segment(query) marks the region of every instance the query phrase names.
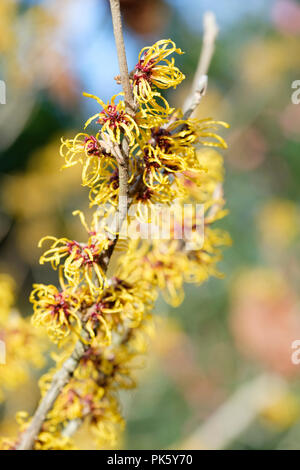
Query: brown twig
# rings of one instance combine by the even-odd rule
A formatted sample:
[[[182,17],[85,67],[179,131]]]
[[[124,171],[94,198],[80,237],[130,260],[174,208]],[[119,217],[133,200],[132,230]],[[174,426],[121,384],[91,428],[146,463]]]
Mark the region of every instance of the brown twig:
[[[120,9],[120,0],[110,0],[110,4],[112,17],[113,27],[118,58],[120,73],[120,79],[124,93],[125,102],[127,107],[126,111],[130,113],[134,113],[134,101],[129,78],[129,74],[127,62],[124,42],[122,28],[121,14]]]
[[[199,61],[195,75],[194,80],[193,88],[195,88],[199,79],[202,75],[207,75],[209,70],[210,64],[214,53],[215,47],[215,42],[219,32],[219,30],[214,13],[209,11],[204,14],[203,19],[203,26],[204,30],[203,37],[203,44]]]
[[[34,414],[28,427],[23,433],[17,447],[18,450],[31,450],[36,439],[49,412],[52,408],[57,398],[64,387],[69,381],[77,367],[88,346],[80,340],[78,340],[71,355],[63,364],[59,371],[57,371],[53,378],[49,389],[40,402]],[[127,112],[134,113],[134,102],[129,79],[122,29],[119,0],[110,0],[114,32],[118,56],[122,86],[123,88]],[[128,161],[129,147],[127,141],[123,139],[124,144],[121,149],[118,145],[114,146],[114,150],[119,168],[119,199],[118,212],[117,233],[121,230],[122,224],[125,219],[127,214],[128,182]],[[117,241],[117,237],[107,251],[106,256],[103,257],[103,271],[106,272]]]

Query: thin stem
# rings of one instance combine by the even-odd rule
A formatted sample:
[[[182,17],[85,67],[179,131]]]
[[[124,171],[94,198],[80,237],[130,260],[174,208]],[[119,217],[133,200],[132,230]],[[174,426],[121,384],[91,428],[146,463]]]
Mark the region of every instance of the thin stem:
[[[207,85],[207,76],[208,72],[215,48],[215,43],[219,30],[215,16],[212,12],[209,11],[204,14],[203,21],[203,43],[198,63],[193,82],[191,93],[188,97],[183,106],[184,113],[184,119],[188,119],[193,113],[199,104],[206,91]]]
[[[186,120],[190,118],[191,117],[198,106],[199,105],[202,98],[205,94],[206,92],[208,79],[206,75],[203,75],[198,79],[196,87],[192,89],[192,91],[187,100],[184,107],[184,114],[183,119]]]
[[[124,93],[125,101],[127,107],[126,111],[133,114],[134,108],[134,100],[129,78],[129,74],[127,62],[124,42],[122,28],[121,14],[120,9],[120,0],[110,0],[110,3],[115,40],[117,51],[119,65],[121,82]]]
[[[118,58],[120,73],[120,77],[125,99],[126,111],[131,114],[135,113],[134,99],[129,78],[128,66],[127,61],[123,35],[120,7],[120,0],[110,0],[110,3],[115,40]],[[124,138],[122,144],[122,149],[116,145],[114,148],[118,165],[119,175],[119,191],[118,214],[118,226],[116,232],[120,233],[122,226],[127,214],[128,206],[128,170],[129,148],[128,142],[126,138]]]
[[[203,37],[203,44],[199,61],[194,80],[193,88],[195,88],[199,79],[202,75],[207,75],[209,70],[210,64],[214,53],[215,47],[215,42],[219,32],[219,30],[214,13],[208,10],[203,17],[203,30],[204,28]]]

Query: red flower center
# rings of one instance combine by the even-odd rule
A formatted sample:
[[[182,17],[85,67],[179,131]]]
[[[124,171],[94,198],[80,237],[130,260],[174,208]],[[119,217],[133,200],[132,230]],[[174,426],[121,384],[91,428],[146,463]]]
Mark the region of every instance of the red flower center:
[[[70,315],[69,304],[67,300],[65,298],[63,292],[61,293],[55,294],[54,298],[54,302],[56,303],[50,304],[49,303],[48,307],[51,311],[51,315],[57,317],[62,309],[63,311],[65,316],[67,317]]]
[[[125,115],[124,111],[120,111],[118,110],[116,105],[110,105],[100,113],[101,116],[98,121],[101,124],[105,124],[108,120],[109,122],[110,127],[115,128],[122,122],[126,123],[127,121],[126,115]]]
[[[170,139],[171,133],[165,129],[161,127],[151,128],[151,134],[152,140],[151,138],[151,143],[153,143],[162,150],[166,153],[168,153],[171,147]]]
[[[139,84],[141,80],[144,80],[151,84],[152,66],[153,68],[154,61],[152,58],[145,66],[144,63],[145,59],[143,58],[142,58],[135,67],[135,72],[133,77],[134,81],[137,85]]]
[[[100,154],[100,146],[97,140],[94,136],[88,136],[90,137],[86,137],[84,141],[86,150],[89,156],[90,155],[99,156]]]
[[[67,243],[67,245],[68,253],[71,254],[75,252],[75,256],[74,259],[76,260],[81,259],[83,265],[91,265],[94,263],[98,263],[100,258],[100,256],[98,252],[98,247],[96,242],[93,242],[89,244],[80,245],[77,241],[72,241]]]

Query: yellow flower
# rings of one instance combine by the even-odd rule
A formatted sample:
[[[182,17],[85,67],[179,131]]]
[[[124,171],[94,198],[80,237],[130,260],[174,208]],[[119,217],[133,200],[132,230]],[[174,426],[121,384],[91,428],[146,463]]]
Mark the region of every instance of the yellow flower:
[[[167,127],[153,127],[142,134],[142,139],[140,139],[140,150],[136,153],[142,160],[144,168],[143,178],[145,185],[152,189],[161,189],[158,185],[171,184],[172,180],[169,177],[176,173],[182,173],[188,169],[199,168],[198,160],[195,157],[195,150],[192,144],[195,139],[191,133],[183,130],[177,132]]]
[[[120,413],[120,407],[115,393],[124,388],[128,389],[135,386],[134,371],[142,366],[141,357],[147,350],[147,339],[150,331],[148,317],[140,323],[138,328],[127,329],[121,332],[121,339],[112,343],[109,347],[99,344],[97,337],[86,350],[68,384],[64,386],[46,420],[35,444],[36,449],[42,441],[44,447],[48,442],[48,433],[53,433],[56,440],[49,445],[49,449],[57,446],[56,438],[61,434],[70,421],[78,419],[87,424],[99,447],[115,446],[120,433],[124,427],[124,421]],[[113,279],[111,287],[107,293],[106,304],[102,310],[102,315],[112,316],[120,316],[120,310],[117,306],[117,299],[122,299],[122,306],[132,302],[132,295],[140,294],[142,286],[129,285],[124,281]],[[55,373],[68,356],[68,352],[64,351],[56,359],[57,365],[54,369],[41,378],[40,384],[43,396],[47,391]],[[62,440],[62,445],[69,444]],[[26,423],[21,426],[24,431]],[[9,441],[3,444],[9,446]]]
[[[189,261],[187,270],[185,273],[185,282],[200,284],[205,281],[211,276],[222,278],[223,274],[218,271],[216,267],[217,263],[222,259],[221,253],[221,246],[231,246],[231,239],[227,232],[220,230],[211,228],[206,226],[205,229],[205,234],[203,246],[198,250],[188,250],[187,256]]]
[[[85,279],[92,292],[103,287],[104,281],[104,274],[100,264],[101,253],[108,248],[110,241],[102,236],[98,235],[93,235],[89,238],[87,243],[80,243],[76,241],[65,238],[58,239],[52,236],[47,236],[42,238],[39,244],[40,247],[44,241],[48,240],[53,242],[51,246],[40,258],[40,265],[49,261],[55,270],[64,257],[63,269],[65,277],[72,286],[78,286],[81,281]],[[100,286],[96,286],[93,274],[95,274],[98,282]]]
[[[149,187],[150,182],[146,185],[143,180],[141,185],[140,185],[133,198],[133,203],[130,209],[129,213],[136,222],[145,223],[151,222],[151,218],[161,210],[161,205],[170,205],[178,197],[180,189],[168,183],[166,184],[161,184],[155,185],[153,180],[153,186]],[[159,182],[163,183],[163,181]]]
[[[95,384],[90,378],[84,381],[72,379],[63,389],[62,392],[57,399],[53,408],[48,415],[49,422],[57,427],[61,425],[66,425],[68,422],[84,416],[87,410],[87,406],[90,400],[91,393],[93,388],[95,389]],[[101,398],[100,392],[98,398]]]
[[[204,214],[203,227],[204,233],[194,228],[197,217],[194,206],[190,206],[190,210],[184,209],[184,220],[183,218],[182,206],[179,202],[174,209],[168,240],[158,239],[147,241],[134,240],[130,243],[128,252],[120,261],[123,267],[122,277],[131,282],[144,281],[150,292],[153,288],[161,290],[166,301],[175,307],[181,303],[184,297],[183,284],[187,282],[200,284],[210,276],[221,276],[216,267],[217,262],[221,260],[221,252],[220,247],[232,243],[227,233],[217,229],[211,229],[210,224],[227,214],[222,208],[224,201],[220,200],[215,201],[215,208],[211,199]],[[158,223],[158,230],[162,228]]]
[[[220,206],[224,205],[223,195],[221,183],[223,182],[224,176],[224,168],[222,155],[212,148],[202,148],[196,151],[196,155],[199,165],[199,169],[190,168],[180,174],[177,175],[176,184],[180,187],[183,198],[186,203],[190,203],[198,202],[204,204],[205,211],[214,204]]]
[[[52,429],[48,431],[44,431],[40,432],[37,438],[34,446],[34,450],[77,450],[71,438],[67,437],[56,431]]]
[[[91,402],[89,418],[90,427],[99,448],[104,448],[116,446],[120,433],[124,428],[125,424],[124,420],[120,414],[120,409],[118,401],[113,394],[107,393],[100,400],[98,395],[99,391],[94,396]]]
[[[216,265],[221,258],[221,246],[230,243],[228,234],[212,227],[212,223],[225,215],[223,195],[220,188],[223,177],[223,159],[211,147],[226,148],[226,143],[218,134],[219,126],[228,127],[226,123],[209,119],[185,119],[181,110],[172,108],[158,90],[176,86],[185,78],[169,56],[173,53],[183,54],[171,40],[163,40],[141,50],[137,66],[130,76],[134,97],[134,114],[128,113],[122,93],[113,96],[106,104],[96,96],[83,93],[97,101],[101,109],[86,121],[85,128],[95,120],[99,125],[96,135],[80,132],[72,139],[62,139],[60,154],[65,160],[65,167],[82,164],[82,184],[90,188],[90,206],[98,205],[89,227],[82,212],[76,211],[88,235],[83,243],[68,238],[44,237],[38,246],[47,240],[50,244],[40,259],[41,265],[49,261],[54,269],[59,268],[60,289],[52,285],[34,284],[30,298],[34,311],[32,321],[35,325],[44,327],[52,340],[63,347],[51,356],[57,364],[40,379],[41,395],[45,397],[63,364],[73,351],[79,337],[85,346],[68,381],[62,388],[46,417],[34,444],[34,449],[73,449],[73,443],[66,435],[69,424],[82,423],[93,433],[99,446],[116,445],[118,435],[124,424],[117,395],[120,390],[133,388],[136,383],[135,370],[143,365],[143,356],[147,350],[148,322],[160,290],[168,303],[175,307],[183,301],[185,282],[200,284],[212,275],[219,276]],[[11,324],[9,334],[2,326],[6,321],[11,302],[0,280],[0,339],[12,341],[15,358],[15,371],[7,370],[11,377],[4,377],[4,383],[18,383],[23,372],[18,350],[33,364],[36,345],[28,333],[28,324],[21,325],[20,332]],[[128,221],[130,234],[121,232],[116,219],[122,211],[119,183],[119,168],[123,168],[120,153],[122,153],[128,172],[128,187],[126,191],[127,214],[122,228]],[[21,413],[19,417],[22,434],[30,422],[30,418]],[[199,211],[194,201],[203,203],[203,212]],[[3,441],[2,446],[8,448],[17,444]],[[128,153],[123,143],[130,145]],[[162,212],[166,207],[168,214]]]
[[[170,114],[174,113],[174,108],[170,108],[168,101],[157,92],[153,92],[151,101],[145,103],[141,106],[139,111],[136,115],[136,121],[139,127],[144,129],[148,129],[153,127],[165,125],[167,121],[168,122]]]
[[[81,376],[76,369],[76,374],[64,388],[55,403],[54,407],[48,415],[44,427],[56,435],[71,421],[77,419],[86,420],[96,440],[99,447],[110,445],[114,445],[120,432],[124,426],[124,422],[120,414],[119,405],[117,400],[110,392],[110,382],[106,382],[106,377],[102,370],[98,369],[94,369],[92,376],[85,375]],[[84,369],[91,351],[87,351],[87,355],[82,361],[82,368]],[[109,370],[112,377],[115,375],[114,367]],[[102,362],[97,354],[97,362]],[[40,440],[43,431],[37,439]]]
[[[129,328],[137,328],[143,319],[146,312],[153,307],[154,298],[150,291],[148,286],[141,279],[134,283],[130,282],[130,277],[127,281],[118,277],[113,277],[110,281],[110,285],[103,292],[88,310],[84,320],[86,323],[86,329],[90,334],[91,339],[95,338],[95,330],[97,333],[96,344],[110,344],[113,331],[118,331],[120,335],[121,330],[125,331]],[[118,271],[122,276],[122,267]]]
[[[34,284],[30,297],[30,301],[33,305],[34,310],[34,314],[32,317],[32,323],[37,326],[41,326],[46,327],[49,337],[55,342],[57,342],[68,335],[72,331],[79,335],[81,328],[81,322],[78,315],[82,300],[78,294],[73,292],[69,289],[67,289],[60,291],[53,285]]]
[[[108,248],[111,242],[104,234],[97,233],[99,215],[95,212],[91,228],[87,226],[83,213],[79,211],[74,211],[72,215],[79,215],[82,223],[90,236],[87,243],[80,243],[76,241],[65,238],[58,238],[51,236],[47,236],[42,238],[39,243],[39,248],[45,240],[52,241],[52,245],[40,258],[40,265],[49,261],[55,270],[64,258],[63,272],[67,280],[71,286],[78,286],[84,280],[85,280],[91,292],[97,291],[102,289],[105,283],[105,276],[101,267],[101,253]]]
[[[67,168],[75,165],[79,162],[83,165],[82,172],[82,184],[85,186],[90,186],[98,180],[106,169],[111,163],[113,157],[100,145],[99,138],[99,133],[95,136],[84,133],[78,133],[74,139],[62,139],[62,144],[60,150],[60,155],[64,158],[66,163],[63,168]]]
[[[75,450],[75,447],[71,438],[65,436],[61,433],[62,429],[59,427],[55,421],[48,418],[43,422],[41,430],[35,439],[33,446],[33,450]],[[19,411],[16,416],[16,420],[19,426],[19,435],[21,435],[28,427],[30,423],[30,417],[27,412],[23,411]],[[19,438],[14,445],[17,446]],[[52,410],[49,415],[54,411]],[[56,406],[56,401],[54,406]]]
[[[225,122],[221,121],[215,121],[211,119],[196,119],[189,119],[186,121],[182,121],[182,124],[186,127],[187,133],[191,133],[194,137],[194,142],[199,143],[205,146],[212,147],[220,147],[226,149],[227,145],[224,139],[214,132],[216,130],[221,126],[227,128],[231,127]]]
[[[142,103],[146,103],[153,99],[153,86],[164,89],[177,86],[185,77],[178,68],[174,66],[174,57],[171,60],[165,59],[173,53],[184,54],[178,47],[177,49],[174,42],[170,40],[160,40],[150,47],[146,47],[142,49],[139,55],[139,60],[134,70],[133,81],[133,93],[137,100]]]
[[[103,110],[88,119],[85,125],[85,129],[94,119],[97,119],[97,123],[101,124],[101,133],[107,133],[113,143],[120,144],[122,134],[127,137],[130,146],[134,145],[136,136],[139,135],[139,129],[136,122],[129,114],[125,112],[125,102],[120,100],[116,105],[115,100],[117,96],[123,95],[123,92],[113,96],[109,102],[106,105],[101,99],[94,95],[84,93],[84,96],[93,98],[99,103]]]
[[[142,279],[148,287],[150,292],[157,288],[161,290],[166,301],[173,306],[178,306],[182,301],[184,296],[183,289],[183,283],[184,273],[188,267],[188,262],[185,252],[179,249],[178,239],[165,244],[162,240],[154,241],[150,244],[146,241],[141,242],[135,239],[131,244],[128,252],[120,262],[123,266],[123,277]],[[139,262],[142,258],[143,263]]]
[[[118,203],[119,185],[119,171],[116,162],[108,167],[103,170],[101,176],[97,182],[92,186],[89,195],[90,201],[90,205],[93,206],[95,205],[100,206],[104,204],[111,204],[116,207]]]
[[[119,172],[117,163],[112,159],[108,164],[103,167],[98,179],[91,187],[89,195],[92,207],[94,205],[101,206],[105,204],[110,204],[114,207],[117,207],[118,203],[119,185]],[[128,180],[129,185],[135,178],[137,174],[136,171],[136,162],[135,158],[131,152],[130,155],[129,163]]]
[[[138,141],[140,148],[135,155],[140,159],[143,169],[143,178],[144,184],[152,190],[160,191],[163,186],[167,184],[171,185],[176,177],[187,171],[196,177],[203,168],[196,151],[195,144],[200,143],[205,146],[217,146],[226,147],[225,141],[213,131],[220,125],[227,127],[226,123],[208,120],[184,120],[171,118],[170,122],[165,125],[152,127],[141,132],[141,136]]]

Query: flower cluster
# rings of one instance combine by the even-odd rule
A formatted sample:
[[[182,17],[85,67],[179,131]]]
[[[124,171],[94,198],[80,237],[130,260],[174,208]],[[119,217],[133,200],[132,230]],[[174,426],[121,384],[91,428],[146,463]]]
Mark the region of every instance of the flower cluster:
[[[182,173],[186,171],[205,171],[197,155],[197,149],[204,146],[226,148],[226,143],[217,133],[218,127],[229,127],[226,123],[210,119],[184,118],[181,111],[170,107],[168,103],[158,90],[177,86],[185,77],[174,64],[174,58],[168,61],[167,57],[173,53],[183,54],[171,40],[162,40],[149,47],[145,48],[141,51],[138,62],[132,74],[132,85],[136,103],[137,111],[134,117],[126,112],[122,94],[116,95],[106,104],[98,97],[85,93],[84,95],[95,99],[102,109],[86,121],[85,128],[94,121],[100,126],[95,135],[80,133],[73,139],[62,139],[61,154],[65,161],[65,168],[78,163],[82,164],[82,184],[91,188],[90,193],[91,205],[116,204],[119,190],[118,171],[114,149],[115,144],[119,145],[123,137],[127,138],[130,148],[129,171],[129,182],[132,186],[142,174],[143,182],[135,196],[135,202],[143,201],[146,206],[150,202],[170,202],[180,195]]]
[[[102,346],[95,341],[86,351],[79,364],[74,376],[63,390],[44,424],[45,429],[55,429],[56,433],[62,432],[70,423],[87,421],[92,436],[99,447],[105,448],[117,445],[120,434],[125,424],[116,393],[123,389],[130,389],[135,387],[135,370],[141,366],[141,358],[147,350],[147,337],[152,330],[151,322],[145,318],[138,328],[132,328],[119,337],[119,341],[109,347]],[[46,392],[56,368],[44,377],[41,383],[42,393]],[[61,356],[58,360],[58,366],[63,358]]]
[[[84,352],[69,382],[63,388],[47,417],[34,445],[36,449],[74,448],[68,431],[76,423],[87,423],[99,446],[113,445],[124,422],[121,415],[116,391],[134,386],[134,369],[140,366],[140,358],[145,352],[152,310],[159,291],[171,305],[176,306],[183,300],[185,282],[201,283],[212,275],[219,275],[216,266],[221,257],[221,246],[230,243],[229,235],[212,227],[213,222],[225,215],[224,204],[220,188],[223,178],[222,156],[212,147],[226,148],[226,142],[216,133],[219,126],[228,127],[225,123],[208,119],[186,118],[181,111],[171,108],[159,90],[177,86],[185,77],[169,57],[172,53],[183,54],[171,40],[163,40],[141,51],[138,62],[130,76],[134,103],[134,111],[129,113],[121,92],[105,104],[100,98],[88,94],[84,96],[93,97],[102,109],[86,121],[84,130],[73,138],[62,140],[61,153],[67,167],[82,164],[82,184],[90,188],[90,206],[97,206],[91,225],[87,225],[84,215],[75,210],[87,232],[87,241],[79,242],[68,238],[44,237],[39,245],[50,244],[40,259],[41,264],[50,263],[53,269],[58,269],[60,286],[35,284],[30,299],[34,307],[33,324],[44,327],[52,341],[58,344],[62,351],[54,357],[56,363],[55,368],[41,379],[42,397],[46,394],[54,376],[72,351],[79,338],[84,346]],[[129,227],[152,222],[151,208],[156,212],[161,203],[169,207],[176,199],[177,207],[170,222],[168,238],[142,239],[142,236],[120,240],[120,232],[109,223],[110,216],[118,216],[120,184],[120,160],[127,145],[128,152],[126,159],[128,178],[128,208],[137,207],[128,217]],[[198,215],[194,207],[197,203],[203,204],[203,233],[196,230]],[[183,225],[181,209],[186,203],[191,207],[183,220],[189,224],[188,232]],[[20,436],[31,422],[22,416]],[[96,128],[95,134],[86,134],[85,130],[93,121]],[[161,219],[157,224],[158,230],[164,225]],[[120,253],[113,261],[112,254]]]
[[[81,326],[77,312],[81,304],[79,295],[71,290],[69,289],[64,289],[60,292],[55,286],[51,285],[35,284],[32,292],[31,293],[30,300],[33,304],[34,314],[32,317],[32,321],[37,325],[45,327],[50,338],[55,341],[63,338],[69,334],[72,331],[79,333]]]

